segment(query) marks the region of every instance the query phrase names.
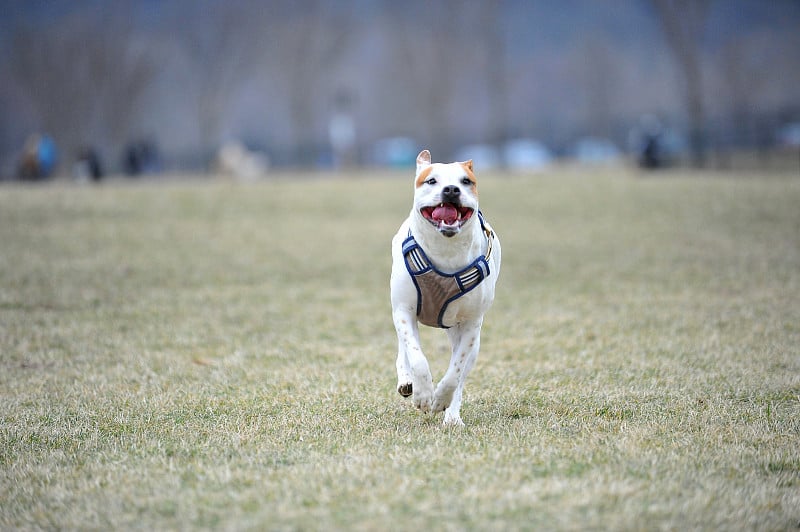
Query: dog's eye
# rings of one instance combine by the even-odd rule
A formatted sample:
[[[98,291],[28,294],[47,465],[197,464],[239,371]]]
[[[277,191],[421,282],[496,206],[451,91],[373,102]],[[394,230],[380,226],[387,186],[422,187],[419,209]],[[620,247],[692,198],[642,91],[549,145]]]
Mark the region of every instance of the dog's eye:
[[[429,185],[433,185],[437,183],[437,182],[436,178],[431,177],[424,182]]]
[[[461,183],[464,185],[470,186],[474,183],[467,177],[463,177],[465,178],[462,178]]]

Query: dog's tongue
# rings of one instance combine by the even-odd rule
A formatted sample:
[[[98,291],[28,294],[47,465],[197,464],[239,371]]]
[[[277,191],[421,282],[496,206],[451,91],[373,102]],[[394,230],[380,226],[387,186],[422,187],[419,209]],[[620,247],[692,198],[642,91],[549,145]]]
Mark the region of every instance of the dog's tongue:
[[[449,225],[454,224],[458,219],[458,210],[451,204],[442,204],[434,209],[431,215],[434,220],[441,221]]]

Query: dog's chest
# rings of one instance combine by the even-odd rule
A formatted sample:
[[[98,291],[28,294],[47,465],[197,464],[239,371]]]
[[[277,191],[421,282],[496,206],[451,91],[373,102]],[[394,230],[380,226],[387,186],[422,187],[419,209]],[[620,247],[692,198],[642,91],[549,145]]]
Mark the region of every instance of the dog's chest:
[[[410,233],[403,243],[402,252],[406,268],[414,283],[417,294],[417,317],[420,322],[428,326],[446,328],[461,322],[479,317],[486,306],[485,286],[480,286],[491,274],[489,262],[484,254],[485,241],[476,243],[467,241],[465,245],[454,242],[444,251],[450,254],[443,257],[442,245],[434,247],[435,261],[416,240]],[[470,252],[475,259],[468,263],[463,257]],[[486,238],[481,232],[480,237]]]

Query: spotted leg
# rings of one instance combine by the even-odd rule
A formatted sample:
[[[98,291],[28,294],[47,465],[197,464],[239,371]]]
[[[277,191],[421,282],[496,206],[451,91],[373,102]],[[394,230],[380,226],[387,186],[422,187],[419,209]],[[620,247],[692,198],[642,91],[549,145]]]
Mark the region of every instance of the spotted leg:
[[[412,395],[412,400],[416,408],[426,412],[430,411],[433,392],[433,384],[428,362],[423,353],[420,345],[418,325],[416,317],[407,310],[397,309],[393,313],[393,319],[398,338],[398,356],[396,365],[398,376],[398,392],[404,396]]]
[[[463,388],[467,375],[472,368],[479,352],[482,320],[475,320],[457,325],[447,330],[452,347],[452,354],[449,366],[441,381],[437,384],[432,406],[432,412],[438,412],[445,411],[444,425],[452,425],[463,426],[464,424],[460,417],[460,411]]]

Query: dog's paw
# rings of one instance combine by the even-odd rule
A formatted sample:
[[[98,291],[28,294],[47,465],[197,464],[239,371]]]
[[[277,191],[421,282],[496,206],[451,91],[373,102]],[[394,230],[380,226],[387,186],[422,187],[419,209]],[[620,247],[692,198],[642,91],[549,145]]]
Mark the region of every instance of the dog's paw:
[[[398,384],[397,391],[402,397],[407,398],[412,395],[413,389],[411,382],[407,382]]]
[[[416,408],[421,411],[426,413],[430,411],[431,403],[431,399],[430,394],[426,396],[422,394],[414,394],[413,402]]]
[[[465,426],[464,422],[461,419],[459,413],[453,413],[449,410],[445,410],[443,425],[447,427],[461,427]]]
[[[423,357],[421,362],[415,366],[412,366],[412,398],[414,406],[418,409],[424,412],[429,412],[431,406],[433,394],[433,383],[427,362]]]
[[[425,387],[416,385],[418,386],[413,386],[413,402],[415,407],[423,412],[430,412],[432,401],[432,386]]]
[[[432,405],[432,413],[438,413],[443,411],[450,406],[455,389],[455,385],[448,385],[441,383],[436,388]]]

